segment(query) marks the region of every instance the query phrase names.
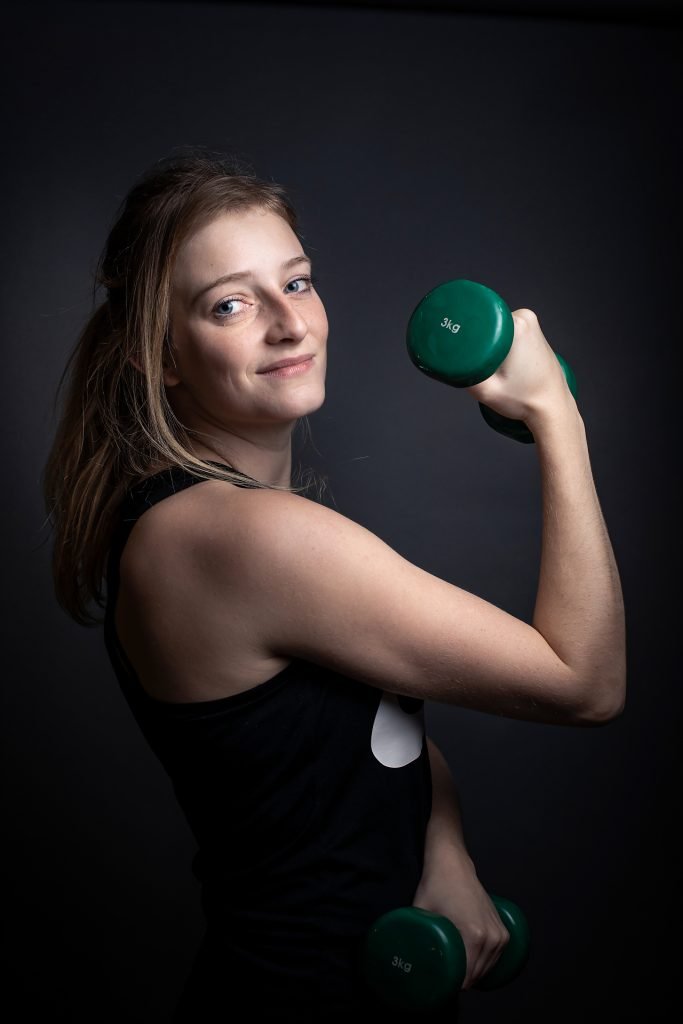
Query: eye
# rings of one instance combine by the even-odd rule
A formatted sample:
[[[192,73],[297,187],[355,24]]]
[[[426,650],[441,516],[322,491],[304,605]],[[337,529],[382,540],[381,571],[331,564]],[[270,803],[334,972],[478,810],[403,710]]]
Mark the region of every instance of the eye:
[[[220,319],[227,319],[236,315],[239,311],[239,309],[234,308],[244,301],[236,298],[224,298],[217,303],[213,308],[214,315]]]
[[[300,292],[304,292],[310,290],[314,282],[312,276],[301,276],[285,285],[287,290],[291,289],[296,285],[301,285],[289,293],[296,294]]]

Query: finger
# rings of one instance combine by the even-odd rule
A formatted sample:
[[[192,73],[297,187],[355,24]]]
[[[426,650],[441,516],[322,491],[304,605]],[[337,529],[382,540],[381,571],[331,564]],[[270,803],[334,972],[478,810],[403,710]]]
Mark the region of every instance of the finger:
[[[476,943],[466,946],[466,973],[461,988],[466,989],[470,988],[481,974],[483,962],[483,956],[485,953],[485,944]]]
[[[471,947],[467,954],[467,966],[466,975],[462,985],[462,989],[470,988],[491,970],[502,954],[509,939],[509,935],[506,931],[504,937],[490,940],[477,947]]]

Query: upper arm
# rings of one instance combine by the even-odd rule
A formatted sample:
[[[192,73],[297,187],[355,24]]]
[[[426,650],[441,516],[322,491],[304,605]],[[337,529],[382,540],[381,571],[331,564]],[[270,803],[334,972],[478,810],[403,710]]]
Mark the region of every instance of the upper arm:
[[[334,511],[289,493],[251,490],[231,494],[229,509],[218,501],[202,534],[208,554],[207,567],[215,593],[230,595],[244,621],[255,624],[259,642],[272,654],[304,658],[392,692],[516,718],[568,724],[588,724],[592,715],[583,705],[581,684],[535,628],[498,607],[415,566],[366,529]]]

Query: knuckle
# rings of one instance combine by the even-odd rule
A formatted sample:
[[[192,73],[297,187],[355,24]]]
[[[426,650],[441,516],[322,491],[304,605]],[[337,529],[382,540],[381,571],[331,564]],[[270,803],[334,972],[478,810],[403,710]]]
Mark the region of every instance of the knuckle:
[[[521,308],[514,312],[513,316],[518,318],[528,326],[535,326],[538,322],[538,318],[535,312],[527,308]]]

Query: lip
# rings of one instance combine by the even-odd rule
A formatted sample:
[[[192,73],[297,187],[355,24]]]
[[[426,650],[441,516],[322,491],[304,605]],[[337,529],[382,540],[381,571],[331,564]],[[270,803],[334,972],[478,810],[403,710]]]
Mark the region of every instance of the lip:
[[[306,371],[312,364],[314,353],[300,356],[283,359],[261,370],[257,372],[260,374],[266,374],[282,376],[292,376]]]

